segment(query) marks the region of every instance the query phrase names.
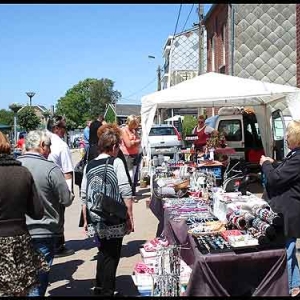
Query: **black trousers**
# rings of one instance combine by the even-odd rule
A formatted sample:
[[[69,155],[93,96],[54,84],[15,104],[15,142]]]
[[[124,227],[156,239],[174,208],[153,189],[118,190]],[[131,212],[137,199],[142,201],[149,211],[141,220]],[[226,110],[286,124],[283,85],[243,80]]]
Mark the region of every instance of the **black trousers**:
[[[59,235],[55,237],[55,251],[58,252],[64,246],[65,242],[64,230],[65,218],[65,206],[61,205],[60,210],[61,208],[62,213],[61,213],[60,217],[62,217],[62,228],[60,230]]]
[[[113,296],[115,290],[116,272],[117,268],[120,258],[123,238],[113,238],[109,239],[100,239],[100,245],[97,259],[96,280],[96,285],[95,294],[103,296]]]

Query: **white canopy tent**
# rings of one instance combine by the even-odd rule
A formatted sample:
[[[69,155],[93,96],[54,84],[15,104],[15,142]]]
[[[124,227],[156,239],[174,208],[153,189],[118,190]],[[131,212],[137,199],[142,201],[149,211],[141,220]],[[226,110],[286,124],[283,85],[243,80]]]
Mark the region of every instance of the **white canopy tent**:
[[[180,115],[176,115],[174,116],[164,120],[166,122],[178,121],[180,117],[181,120],[185,119],[183,118],[185,117]]]
[[[162,108],[180,108],[226,106],[251,106],[254,108],[261,131],[261,134],[266,154],[271,156],[271,149],[270,140],[265,137],[271,137],[270,120],[271,112],[279,108],[283,110],[289,109],[291,116],[295,119],[300,120],[300,89],[290,86],[271,83],[250,79],[246,79],[218,73],[210,72],[182,82],[172,87],[143,96],[141,100],[142,104],[141,109],[141,119],[143,131],[143,147],[148,152],[148,137],[154,118],[157,109]]]

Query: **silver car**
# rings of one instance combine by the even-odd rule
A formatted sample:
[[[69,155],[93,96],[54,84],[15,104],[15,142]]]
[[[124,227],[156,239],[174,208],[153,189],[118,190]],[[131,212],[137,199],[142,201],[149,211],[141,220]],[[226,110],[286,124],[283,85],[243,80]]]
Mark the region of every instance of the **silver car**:
[[[149,141],[151,149],[151,155],[156,155],[160,154],[173,156],[176,152],[184,146],[184,144],[181,135],[178,131],[175,126],[166,124],[161,124],[159,125],[153,125],[150,131],[149,136]]]

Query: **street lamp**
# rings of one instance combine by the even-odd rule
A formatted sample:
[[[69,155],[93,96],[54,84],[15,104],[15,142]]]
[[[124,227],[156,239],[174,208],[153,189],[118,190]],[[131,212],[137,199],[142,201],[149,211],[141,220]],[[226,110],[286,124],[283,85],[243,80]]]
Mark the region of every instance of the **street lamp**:
[[[162,67],[161,69],[160,65],[158,65],[157,72],[157,90],[160,91],[161,89],[161,75]],[[156,57],[152,55],[148,55],[148,58],[152,59],[156,59]]]
[[[35,94],[35,92],[26,92],[27,96],[30,98],[29,103],[31,107],[32,104],[32,98]]]
[[[21,107],[22,109],[22,105],[20,104],[14,103],[10,105],[9,104],[9,108],[13,111],[14,115],[14,136],[15,146],[17,143],[17,113],[20,109]]]

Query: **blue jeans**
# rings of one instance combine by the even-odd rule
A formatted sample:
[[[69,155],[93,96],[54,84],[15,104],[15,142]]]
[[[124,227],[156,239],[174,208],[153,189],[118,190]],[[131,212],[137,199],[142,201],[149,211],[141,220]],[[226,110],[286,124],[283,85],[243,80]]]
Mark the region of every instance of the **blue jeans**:
[[[290,291],[290,293],[293,288],[300,287],[300,276],[298,262],[296,255],[296,238],[291,238],[286,241],[287,260],[288,274],[289,287]]]
[[[42,254],[45,258],[50,267],[51,267],[53,261],[54,255],[55,241],[54,237],[52,238],[40,238],[32,239],[32,243],[36,251]],[[30,291],[28,295],[30,297],[44,296],[46,292],[48,286],[49,280],[49,272],[42,272],[40,271],[38,276],[40,285]]]

